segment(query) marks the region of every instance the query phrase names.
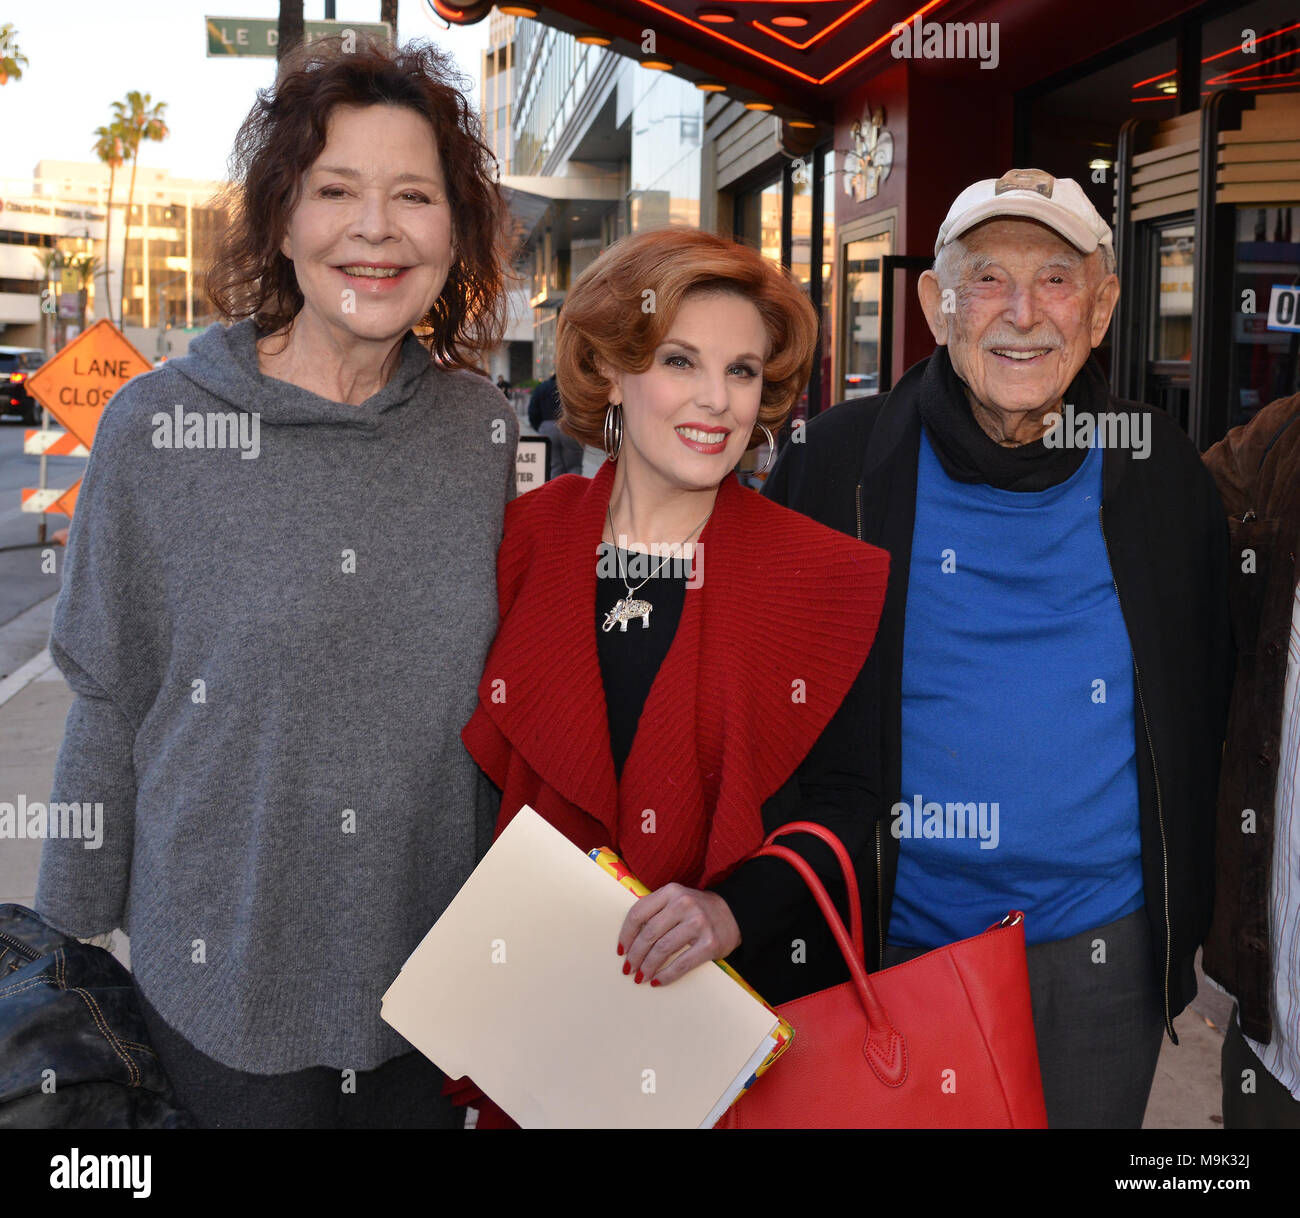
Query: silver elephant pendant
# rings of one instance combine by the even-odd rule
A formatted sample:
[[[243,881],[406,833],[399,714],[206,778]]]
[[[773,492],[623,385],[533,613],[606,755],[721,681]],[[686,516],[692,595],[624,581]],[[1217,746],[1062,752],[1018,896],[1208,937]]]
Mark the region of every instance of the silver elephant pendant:
[[[624,598],[619,600],[607,614],[603,626],[604,632],[608,632],[617,624],[621,631],[626,633],[629,621],[640,617],[644,628],[649,628],[649,617],[652,607],[650,602],[642,600]]]

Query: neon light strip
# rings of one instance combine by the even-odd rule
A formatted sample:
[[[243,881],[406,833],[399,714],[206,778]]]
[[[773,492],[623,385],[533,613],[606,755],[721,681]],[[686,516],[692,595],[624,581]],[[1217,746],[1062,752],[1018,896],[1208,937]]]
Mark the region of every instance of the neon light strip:
[[[1288,77],[1292,77],[1300,75],[1300,70],[1294,70],[1287,73],[1282,73],[1280,77],[1256,76],[1239,78],[1233,83],[1252,82],[1270,82]]]
[[[853,7],[845,11],[841,16],[805,41],[798,42],[783,34],[779,30],[756,19],[749,22],[752,27],[769,35],[797,50],[804,50],[858,13],[869,6],[875,0],[860,0]]]
[[[830,33],[841,24],[870,4],[874,0],[861,0],[861,2],[819,32],[803,42],[796,42],[776,29],[757,20],[750,21],[751,26],[788,45],[797,50],[805,50],[814,43]],[[894,28],[901,24],[909,24],[916,16],[922,15],[938,5],[929,4],[911,15],[903,22],[896,22],[891,28],[891,36]],[[948,0],[938,0],[940,4]]]
[[[823,83],[807,73],[792,67],[743,44],[707,26],[652,0],[638,0],[638,3],[667,16],[736,49],[754,57],[797,78],[815,85]]]
[[[771,57],[756,49],[748,46],[653,0],[636,0],[642,5],[665,15],[742,52],[810,84],[819,86],[825,84],[873,52],[880,46],[894,37],[892,30],[897,25],[910,23],[916,18],[925,15],[948,0],[931,0],[902,21],[894,23],[890,30],[880,36],[849,59],[820,79]],[[862,0],[861,8],[872,0]],[[790,41],[777,34],[784,41]]]
[[[1253,71],[1269,63],[1296,54],[1292,51],[1286,51],[1251,64],[1246,65],[1230,70],[1208,80],[1206,85],[1212,85],[1227,81],[1230,77],[1234,77],[1241,73]]]
[[[1243,53],[1239,44],[1234,44],[1225,50],[1203,58],[1200,63],[1204,65],[1231,54]],[[1131,87],[1135,89],[1155,81],[1174,78],[1175,72],[1171,70],[1135,83]],[[1256,40],[1256,45],[1296,29],[1300,29],[1300,21],[1290,26],[1276,31]],[[1260,63],[1239,67],[1234,72],[1246,71],[1258,67]],[[1221,75],[1206,83],[1216,83],[1225,78]],[[1271,58],[1280,58],[1281,54]],[[1270,62],[1270,59],[1259,62]]]
[[[1228,48],[1202,60],[1203,65],[1224,56],[1239,52],[1243,53],[1239,44],[1234,44]],[[1292,30],[1300,28],[1300,21],[1291,26],[1276,31],[1256,40],[1257,44],[1279,36]]]
[[[880,46],[895,36],[891,30],[883,34],[872,43],[824,77],[817,83],[824,84],[867,56]],[[904,24],[909,24],[917,17],[922,16],[942,4],[946,0],[929,0],[931,1],[909,16]]]

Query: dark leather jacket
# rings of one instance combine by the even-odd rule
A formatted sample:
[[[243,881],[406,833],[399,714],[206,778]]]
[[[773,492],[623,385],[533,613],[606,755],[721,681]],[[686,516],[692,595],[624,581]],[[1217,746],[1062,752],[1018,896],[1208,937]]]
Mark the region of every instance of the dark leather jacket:
[[[1299,394],[1269,404],[1244,426],[1233,429],[1203,457],[1217,483],[1228,517],[1231,539],[1229,581],[1232,624],[1238,658],[1218,800],[1216,900],[1203,958],[1204,971],[1238,998],[1242,1030],[1261,1044],[1271,1039],[1272,946],[1269,935],[1269,896],[1274,844],[1275,800],[1288,646],[1295,588],[1300,578],[1300,398]],[[1248,808],[1256,813],[1253,832],[1243,831],[1243,814]]]
[[[0,1129],[192,1128],[188,1115],[174,1106],[170,1085],[150,1044],[128,972],[109,952],[66,936],[41,921],[33,911],[17,904],[0,904]]]

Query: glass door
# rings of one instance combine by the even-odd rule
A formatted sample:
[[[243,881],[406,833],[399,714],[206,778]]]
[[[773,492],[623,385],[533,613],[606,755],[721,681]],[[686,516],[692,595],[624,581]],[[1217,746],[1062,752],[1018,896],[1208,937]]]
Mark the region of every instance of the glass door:
[[[1145,393],[1143,400],[1166,411],[1186,430],[1189,424],[1194,288],[1194,223],[1189,219],[1152,222],[1149,232],[1151,301],[1154,307],[1148,318],[1149,332],[1146,354]]]
[[[882,259],[893,251],[892,225],[882,230],[843,242],[841,248],[839,297],[843,304],[839,365],[840,374],[838,401],[879,393],[882,277]]]
[[[1283,309],[1269,310],[1275,294],[1294,300],[1294,294],[1274,289],[1300,286],[1300,205],[1280,204],[1235,207],[1234,299],[1239,305],[1234,311],[1229,364],[1229,395],[1227,424],[1229,428],[1248,422],[1261,407],[1300,388],[1300,335],[1294,328],[1296,320]]]

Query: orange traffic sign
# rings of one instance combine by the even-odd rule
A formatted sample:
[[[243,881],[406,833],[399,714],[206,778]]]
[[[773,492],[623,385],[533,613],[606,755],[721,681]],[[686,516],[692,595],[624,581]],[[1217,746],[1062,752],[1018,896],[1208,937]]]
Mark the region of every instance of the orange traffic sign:
[[[49,507],[48,511],[62,514],[70,518],[73,516],[80,488],[81,480],[79,479],[67,490]]]
[[[129,379],[151,369],[151,364],[122,334],[110,320],[102,319],[87,329],[29,377],[25,387],[80,443],[90,448],[101,415],[113,393]]]

